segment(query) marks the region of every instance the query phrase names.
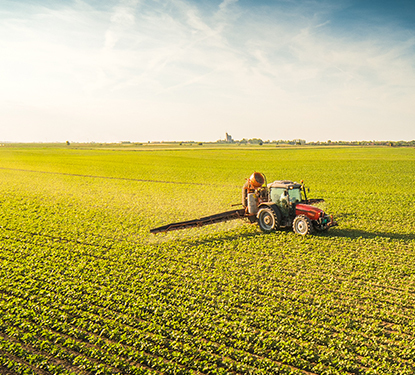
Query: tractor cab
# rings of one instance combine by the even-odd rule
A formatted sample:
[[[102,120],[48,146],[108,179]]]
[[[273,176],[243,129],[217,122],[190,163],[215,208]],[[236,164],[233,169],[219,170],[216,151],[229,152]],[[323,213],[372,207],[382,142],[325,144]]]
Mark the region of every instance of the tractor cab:
[[[298,183],[286,180],[281,181],[275,181],[267,185],[269,192],[269,199],[280,208],[282,215],[286,217],[294,214],[295,206],[297,204],[306,201],[305,191],[304,193],[303,185]]]

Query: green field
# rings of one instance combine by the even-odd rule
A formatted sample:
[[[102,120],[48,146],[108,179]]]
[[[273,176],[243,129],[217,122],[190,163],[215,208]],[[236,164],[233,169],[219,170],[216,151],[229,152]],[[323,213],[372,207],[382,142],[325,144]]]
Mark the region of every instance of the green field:
[[[415,148],[343,147],[301,148],[197,145],[177,146],[7,145],[0,152],[0,374],[403,374],[415,374]],[[240,220],[199,228],[154,235],[148,229],[175,221],[188,220],[230,209],[230,204],[239,203],[241,187],[253,171],[263,172],[270,182],[281,179],[302,180],[311,189],[310,198],[325,198],[320,207],[337,218],[339,226],[321,234],[301,238],[288,229],[265,235],[256,225]]]

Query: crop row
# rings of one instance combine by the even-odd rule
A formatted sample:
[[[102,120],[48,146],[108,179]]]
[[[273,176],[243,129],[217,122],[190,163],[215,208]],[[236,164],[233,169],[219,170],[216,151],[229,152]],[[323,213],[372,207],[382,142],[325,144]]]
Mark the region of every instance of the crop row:
[[[415,302],[413,212],[414,155],[410,150],[366,149],[242,150],[160,151],[127,153],[99,150],[52,150],[2,150],[0,191],[0,371],[24,374],[70,373],[203,374],[413,374],[415,370],[415,324],[413,306]],[[259,233],[256,226],[235,222],[154,236],[148,234],[149,227],[229,209],[229,204],[239,202],[240,186],[253,170],[264,172],[269,179],[304,179],[312,189],[312,197],[326,197],[325,209],[339,219],[340,227],[318,235],[300,238],[288,230],[266,235]],[[152,183],[138,180],[178,181],[182,184]]]
[[[76,313],[76,311],[83,308],[90,309],[94,306],[102,306],[97,316],[85,316],[86,321],[97,321],[101,315],[108,316],[109,321],[98,326],[94,331],[101,331],[105,328],[105,324],[110,324],[112,320],[117,321],[122,318],[111,312],[112,310],[121,311],[120,307],[124,307],[125,316],[136,316],[145,317],[150,320],[154,319],[154,315],[160,316],[160,324],[165,320],[172,329],[175,327],[179,328],[181,332],[191,329],[190,325],[194,328],[193,337],[197,337],[204,334],[212,341],[219,340],[219,344],[223,344],[235,347],[241,346],[246,348],[247,352],[251,351],[261,353],[257,347],[253,349],[249,342],[253,340],[253,345],[265,345],[265,355],[273,346],[277,349],[279,353],[283,353],[281,347],[275,346],[278,341],[274,339],[268,342],[264,336],[267,332],[258,332],[258,326],[253,331],[251,327],[244,335],[237,331],[240,326],[234,324],[240,322],[243,315],[241,311],[234,310],[231,315],[225,305],[225,310],[215,305],[205,310],[203,315],[197,314],[192,316],[192,311],[196,311],[198,306],[208,305],[202,303],[203,301],[202,294],[195,300],[190,299],[187,305],[185,296],[180,295],[180,289],[174,289],[168,295],[168,304],[164,303],[166,298],[160,295],[161,304],[155,304],[153,300],[150,306],[146,300],[146,296],[152,290],[134,290],[134,295],[140,297],[139,309],[131,303],[133,296],[123,292],[124,298],[119,295],[115,295],[110,299],[107,298],[103,300],[101,295],[94,296],[90,291],[95,287],[87,288],[88,276],[84,273],[83,278],[84,286],[78,289],[74,282],[63,282],[60,280],[58,288],[53,280],[46,280],[38,279],[38,277],[47,277],[48,273],[44,272],[47,268],[45,263],[44,268],[38,275],[31,273],[31,281],[28,285],[28,281],[23,278],[18,277],[14,284],[9,285],[10,290],[15,292],[20,288],[23,292],[19,293],[22,297],[29,296],[32,298],[39,294],[41,306],[46,306],[53,305],[53,300],[57,309],[65,309],[65,300],[70,298],[73,302],[71,313]],[[336,332],[332,327],[327,331],[321,327],[315,327],[314,330],[310,323],[299,327],[299,322],[288,318],[285,326],[279,320],[270,326],[267,322],[267,329],[273,329],[279,335],[286,340],[290,336],[298,336],[298,332],[303,332],[303,338],[313,339],[318,341],[318,337],[322,338],[321,344],[326,345],[330,342],[330,338],[327,342],[328,337]],[[296,311],[300,311],[304,309],[300,304],[294,309],[292,308],[296,301],[288,300],[286,304],[287,316]],[[294,354],[295,358],[301,358],[301,349],[302,346],[308,347],[303,343],[299,345],[297,341],[292,341],[293,348],[297,348]],[[324,358],[324,349],[317,350],[311,346],[311,349],[314,354],[314,358],[320,359]],[[278,306],[279,312],[279,316],[283,315],[283,303]],[[255,305],[251,308],[245,304],[246,312],[254,311]],[[365,348],[365,354],[368,350],[373,356],[373,350],[378,350],[380,349],[370,348]],[[116,288],[122,291],[122,283],[116,283]],[[209,335],[208,333],[214,325],[218,325],[215,330]],[[176,313],[172,313],[171,308],[175,305],[178,310]],[[363,339],[363,346],[366,340],[358,333],[357,338]],[[350,337],[353,329],[343,335]],[[171,284],[173,280],[171,278],[163,282]],[[385,356],[384,348],[378,356]],[[109,290],[103,290],[102,292],[108,295]],[[149,294],[149,298],[154,299],[154,295]],[[264,325],[260,321],[259,329]],[[328,362],[334,363],[333,357]],[[293,331],[291,326],[298,327]],[[65,290],[71,292],[67,296]],[[251,320],[255,328],[255,320]],[[186,308],[180,309],[180,304]],[[334,350],[329,347],[326,351]],[[65,273],[66,278],[71,276]],[[392,356],[391,363],[395,361]],[[72,277],[77,278],[76,273]],[[248,327],[245,322],[244,327]],[[173,300],[177,299],[176,304]],[[213,323],[205,324],[210,321]],[[141,325],[140,330],[144,329]],[[151,283],[151,277],[148,282]],[[170,328],[166,327],[168,332]],[[114,328],[109,330],[113,332]],[[305,318],[309,315],[306,313]],[[308,365],[306,368],[311,369]],[[275,294],[272,298],[276,298]],[[160,282],[158,287],[161,287]],[[348,345],[345,347],[352,347]]]

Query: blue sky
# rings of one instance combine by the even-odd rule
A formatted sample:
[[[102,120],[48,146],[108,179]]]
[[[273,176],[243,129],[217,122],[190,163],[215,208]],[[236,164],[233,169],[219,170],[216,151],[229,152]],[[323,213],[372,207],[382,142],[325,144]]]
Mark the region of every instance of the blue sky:
[[[227,132],[237,139],[253,137],[272,140],[302,138],[309,140],[415,140],[415,1],[361,1],[228,0],[218,1],[162,0],[82,1],[2,1],[0,6],[0,141],[85,141],[108,142],[126,140],[134,141],[177,140],[216,141]]]

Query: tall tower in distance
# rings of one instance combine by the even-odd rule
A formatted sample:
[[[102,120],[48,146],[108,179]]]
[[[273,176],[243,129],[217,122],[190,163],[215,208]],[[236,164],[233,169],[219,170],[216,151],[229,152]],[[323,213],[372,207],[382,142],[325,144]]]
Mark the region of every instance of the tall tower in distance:
[[[232,136],[227,133],[225,133],[225,141],[228,143],[232,143],[233,141]]]

